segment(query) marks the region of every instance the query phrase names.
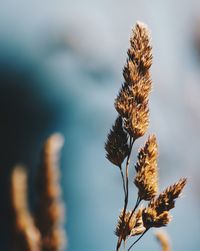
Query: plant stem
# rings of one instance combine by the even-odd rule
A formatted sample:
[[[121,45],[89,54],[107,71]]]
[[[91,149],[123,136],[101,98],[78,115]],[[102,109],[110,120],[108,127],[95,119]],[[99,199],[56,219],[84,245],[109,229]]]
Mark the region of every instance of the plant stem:
[[[125,251],[125,248],[126,244],[124,239],[123,244],[123,251]]]
[[[130,158],[132,150],[133,144],[135,140],[133,137],[130,137],[130,146],[129,153],[127,157],[126,164],[126,171],[125,173],[126,177],[125,175],[126,183],[124,185],[125,189],[125,193],[124,204],[122,220],[124,225],[126,211],[128,203],[128,176],[129,174],[128,169],[129,171]],[[121,235],[118,239],[116,250],[117,251],[119,251],[119,249],[121,245],[122,240],[122,236]],[[123,176],[124,178],[124,175]]]
[[[140,237],[129,247],[128,251],[130,251],[135,244],[140,240],[149,229],[146,229]]]
[[[128,183],[129,179],[128,181],[129,171],[130,157],[131,155],[133,144],[135,140],[131,137],[130,138],[130,149],[129,153],[127,157],[126,166],[126,195],[127,199],[126,206],[127,208],[128,200],[128,193],[129,195],[128,188]]]
[[[125,182],[124,175],[122,170],[122,166],[119,166],[120,171],[122,179],[123,185],[124,195],[126,198],[126,191]]]
[[[136,203],[134,208],[131,213],[129,217],[128,224],[129,222],[131,219],[131,218],[133,215],[135,211],[139,205],[142,200],[139,196],[140,195],[138,195]]]
[[[122,236],[128,226],[132,216],[133,216],[134,213],[136,209],[139,205],[141,201],[141,199],[138,194],[137,200],[135,206],[130,215],[127,223],[124,228],[124,230],[122,234]]]

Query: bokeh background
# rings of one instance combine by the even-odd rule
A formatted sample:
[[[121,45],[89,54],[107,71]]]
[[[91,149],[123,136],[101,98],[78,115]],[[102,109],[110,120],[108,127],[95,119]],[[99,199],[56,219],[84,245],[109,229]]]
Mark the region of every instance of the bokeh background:
[[[174,218],[167,228],[174,251],[198,251],[200,247],[199,233],[200,225],[200,114],[200,0],[179,0],[175,1],[143,0],[138,1],[128,0],[60,0],[54,1],[0,0],[0,194],[1,198],[0,213],[0,225],[0,250],[6,250],[6,244],[9,238],[6,234],[6,204],[7,174],[14,163],[21,162],[28,166],[33,178],[38,161],[42,143],[52,132],[59,131],[65,136],[65,146],[62,153],[61,180],[63,191],[63,198],[67,208],[65,227],[68,233],[68,251],[90,251],[115,250],[116,238],[113,233],[123,201],[123,196],[119,170],[110,164],[105,158],[104,144],[107,134],[116,116],[113,101],[123,80],[122,69],[125,62],[131,29],[137,20],[147,23],[151,31],[152,37],[154,60],[152,70],[152,77],[154,85],[150,103],[151,123],[148,133],[156,133],[159,145],[159,155],[160,189],[178,180],[180,176],[188,176],[188,182],[183,198],[177,202],[176,208],[172,212]],[[160,249],[151,230],[136,247],[137,251]],[[145,142],[145,137],[136,143],[132,160],[133,164],[138,148]],[[136,198],[136,191],[131,185],[132,199]],[[34,202],[34,195],[30,192],[30,199]],[[34,181],[30,178],[30,185]]]

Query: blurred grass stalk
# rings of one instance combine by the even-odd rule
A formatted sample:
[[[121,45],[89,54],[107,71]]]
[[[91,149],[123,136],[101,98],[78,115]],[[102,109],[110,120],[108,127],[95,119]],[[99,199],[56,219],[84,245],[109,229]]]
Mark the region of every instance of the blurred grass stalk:
[[[37,187],[38,199],[35,211],[31,214],[27,194],[28,193],[27,174],[25,167],[18,165],[14,167],[11,177],[11,202],[13,214],[13,251],[62,251],[66,245],[66,236],[62,224],[64,217],[64,207],[61,198],[61,193],[59,167],[59,154],[64,142],[62,135],[56,133],[48,138],[44,145],[42,153],[40,166],[37,178]]]
[[[166,232],[162,231],[158,231],[158,233],[157,231],[155,235],[156,237],[156,238],[160,244],[161,245],[162,251],[172,251],[170,243],[169,237]]]

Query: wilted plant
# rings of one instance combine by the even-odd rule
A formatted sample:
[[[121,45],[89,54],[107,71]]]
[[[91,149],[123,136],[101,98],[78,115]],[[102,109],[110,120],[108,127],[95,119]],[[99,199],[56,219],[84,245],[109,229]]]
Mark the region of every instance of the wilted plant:
[[[123,241],[125,250],[125,244],[128,239],[137,235],[139,236],[127,250],[130,251],[133,246],[150,228],[154,227],[158,228],[167,225],[171,219],[169,212],[175,205],[175,201],[179,196],[186,183],[186,179],[182,178],[176,183],[165,189],[162,193],[158,194],[158,170],[157,166],[158,148],[155,134],[150,136],[143,147],[139,150],[137,163],[135,165],[136,174],[133,181],[138,190],[138,195],[135,206],[129,212],[128,208],[129,192],[129,173],[130,159],[134,142],[145,134],[148,128],[149,122],[149,95],[152,87],[152,83],[150,73],[150,68],[152,64],[152,48],[150,40],[149,30],[145,24],[138,22],[133,29],[130,41],[130,47],[127,52],[128,58],[123,70],[124,82],[119,92],[115,101],[115,107],[118,113],[118,117],[108,135],[105,146],[107,159],[119,168],[122,178],[124,194],[124,205],[119,217],[117,226],[115,232],[118,238],[116,251],[119,251]],[[138,208],[141,201],[149,201],[148,206]],[[122,168],[125,161],[125,170]]]

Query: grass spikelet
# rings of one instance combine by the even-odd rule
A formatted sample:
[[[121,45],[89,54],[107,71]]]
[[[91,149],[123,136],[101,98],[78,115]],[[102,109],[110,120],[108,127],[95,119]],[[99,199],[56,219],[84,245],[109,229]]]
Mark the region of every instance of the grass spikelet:
[[[142,216],[142,212],[141,208],[136,214],[132,214],[131,211],[129,211],[125,213],[125,217],[122,216],[124,215],[123,210],[123,208],[119,216],[117,226],[115,232],[115,234],[119,237],[120,237],[125,241],[128,237],[132,236],[139,235],[145,231],[145,229],[143,225]]]
[[[130,235],[131,231],[134,227],[136,222],[136,217],[135,219],[134,214],[130,219],[131,212],[127,212],[125,213],[125,217],[122,215],[124,215],[123,208],[119,216],[117,226],[115,232],[115,233],[118,237],[121,236],[123,240],[127,240],[125,239]]]
[[[40,235],[39,231],[35,227],[33,218],[30,213],[28,208],[27,197],[27,175],[24,167],[20,166],[15,166],[11,176],[11,194],[12,204],[14,216],[14,235],[13,250],[22,251],[20,250],[29,251],[40,251]]]
[[[130,134],[136,139],[144,135],[148,127],[149,121],[149,116],[148,101],[150,90],[152,85],[150,76],[149,69],[152,63],[152,49],[150,43],[150,38],[149,34],[148,29],[145,25],[141,23],[137,23],[133,31],[130,41],[130,47],[127,53],[128,55],[127,62],[124,68],[123,73],[124,79],[125,81],[115,101],[115,107],[118,113],[126,120],[125,127]]]
[[[126,132],[124,131],[123,126],[123,122],[121,117],[120,116],[116,119],[115,123],[110,131],[109,135],[108,133],[107,141],[105,144],[105,149],[107,153],[106,155],[107,159],[115,165],[119,167],[120,167],[122,163],[128,154],[129,153],[128,140],[128,136]]]
[[[142,212],[143,210],[141,207],[135,215],[135,219],[136,218],[135,224],[133,228],[131,230],[130,236],[133,236],[142,234],[146,229],[143,224],[142,216]]]
[[[38,182],[38,188],[39,200],[36,212],[35,219],[36,225],[41,232],[42,244],[42,251],[59,251],[63,249],[65,241],[64,231],[61,226],[61,222],[63,218],[63,205],[60,198],[61,193],[61,189],[59,183],[59,168],[58,164],[59,158],[59,153],[62,147],[63,143],[63,137],[59,134],[54,134],[48,139],[44,145],[42,155],[41,166],[39,171]]]
[[[183,178],[176,183],[170,186],[163,191],[158,197],[151,200],[148,206],[143,212],[143,219],[144,225],[146,228],[155,227],[160,227],[165,226],[168,224],[171,219],[171,218],[168,211],[175,207],[175,201],[179,196],[182,190],[186,184],[186,180],[187,179]]]
[[[158,149],[156,137],[155,135],[151,135],[153,136],[149,136],[147,141],[146,142],[144,147],[139,150],[138,157],[137,155],[138,160],[135,166],[136,171],[138,172],[145,166],[150,164],[153,165],[157,165],[158,151]]]
[[[130,115],[126,121],[125,124],[125,128],[131,136],[135,139],[136,139],[144,135],[148,128],[149,122],[149,114],[148,103],[146,103],[139,105],[138,105],[134,103],[132,105],[132,110]]]
[[[141,200],[150,200],[156,196],[158,191],[158,179],[157,160],[158,154],[156,138],[154,135],[149,137],[145,145],[139,152],[138,157],[138,161],[135,167],[137,172],[134,182],[138,189],[138,194]]]
[[[136,63],[138,70],[140,74],[145,75],[148,71],[152,64],[152,47],[150,42],[151,40],[150,33],[148,28],[147,25],[141,22],[137,22],[133,30],[132,37],[131,35],[130,42],[131,46],[128,52],[129,59],[131,59]]]
[[[142,216],[144,227],[147,229],[149,229],[153,227],[157,228],[165,226],[171,221],[171,217],[168,211],[165,211],[160,214],[154,209],[156,208],[147,207],[147,208],[143,210]]]
[[[180,195],[183,189],[186,184],[187,180],[186,178],[181,178],[180,180],[167,188],[159,195],[157,199],[155,199],[150,202],[150,206],[154,208],[158,213],[162,213],[164,211],[168,211],[175,207],[175,201]]]

